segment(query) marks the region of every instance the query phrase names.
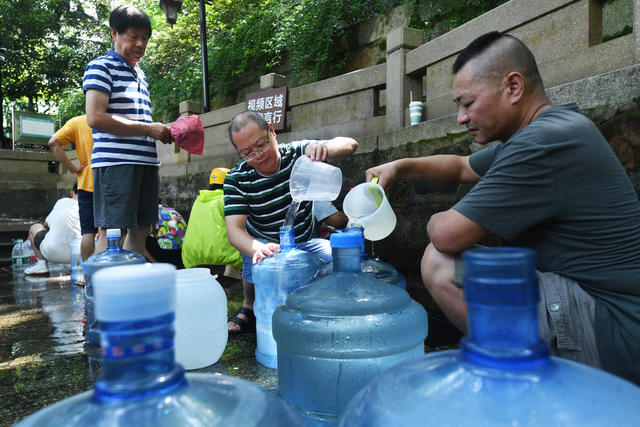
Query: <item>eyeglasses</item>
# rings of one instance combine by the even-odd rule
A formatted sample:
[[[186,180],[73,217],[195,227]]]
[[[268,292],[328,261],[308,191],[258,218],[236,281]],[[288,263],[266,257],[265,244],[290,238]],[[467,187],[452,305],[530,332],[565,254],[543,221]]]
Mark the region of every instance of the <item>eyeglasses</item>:
[[[261,155],[268,150],[269,146],[269,135],[267,134],[266,138],[261,141],[255,145],[255,149],[245,154],[240,154],[241,159],[247,162],[253,160],[257,157]]]

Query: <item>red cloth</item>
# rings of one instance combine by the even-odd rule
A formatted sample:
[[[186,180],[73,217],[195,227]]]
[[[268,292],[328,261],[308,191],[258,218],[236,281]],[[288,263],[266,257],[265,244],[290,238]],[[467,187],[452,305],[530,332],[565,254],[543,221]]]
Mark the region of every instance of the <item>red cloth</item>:
[[[200,117],[197,115],[179,117],[171,126],[171,134],[176,144],[181,148],[192,154],[203,155],[204,135],[204,129]]]

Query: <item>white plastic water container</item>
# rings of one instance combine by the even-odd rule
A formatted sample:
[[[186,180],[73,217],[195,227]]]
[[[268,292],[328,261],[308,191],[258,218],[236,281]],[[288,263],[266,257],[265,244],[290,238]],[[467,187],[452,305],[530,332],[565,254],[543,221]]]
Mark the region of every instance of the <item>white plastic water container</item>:
[[[188,370],[201,368],[212,365],[218,361],[226,346],[228,338],[227,315],[227,300],[226,295],[216,276],[212,276],[208,268],[191,268],[177,270],[176,275],[175,345],[175,360]]]

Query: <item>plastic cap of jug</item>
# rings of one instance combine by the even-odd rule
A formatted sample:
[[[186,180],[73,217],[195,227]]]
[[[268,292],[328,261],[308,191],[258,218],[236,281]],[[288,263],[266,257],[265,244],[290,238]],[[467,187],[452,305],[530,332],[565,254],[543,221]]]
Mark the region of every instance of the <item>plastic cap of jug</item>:
[[[330,237],[330,244],[332,248],[362,248],[362,237],[359,232],[353,231],[346,231],[344,232],[340,232],[332,233]]]
[[[107,239],[114,238],[120,238],[121,236],[121,230],[119,229],[107,229],[106,234]]]
[[[92,276],[96,307],[95,311],[97,320],[109,322],[128,321],[152,318],[174,312],[175,296],[176,269],[173,265],[160,263],[154,264],[143,264],[111,267],[105,268],[98,271]]]

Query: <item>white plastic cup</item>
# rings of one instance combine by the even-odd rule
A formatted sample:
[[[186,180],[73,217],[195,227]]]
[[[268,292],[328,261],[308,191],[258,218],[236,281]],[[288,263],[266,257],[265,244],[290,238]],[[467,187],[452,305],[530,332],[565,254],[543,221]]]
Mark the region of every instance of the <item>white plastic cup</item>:
[[[340,169],[336,167],[320,161],[313,161],[304,155],[297,160],[293,166],[290,178],[290,192],[294,201],[332,201],[336,199],[340,193],[342,185],[342,174]]]
[[[343,209],[349,220],[350,225],[363,227],[364,231],[364,237],[369,240],[374,241],[381,240],[388,236],[395,228],[397,220],[394,212],[385,195],[384,190],[379,184],[371,182],[366,182],[358,185],[349,191],[345,197],[343,204]]]
[[[176,276],[175,345],[175,360],[188,370],[202,368],[216,363],[220,358],[226,346],[228,338],[227,313],[227,299],[223,288],[207,268],[191,268],[176,270]]]
[[[411,125],[416,125],[421,122],[422,118],[422,111],[423,107],[422,102],[418,101],[412,101],[409,105],[410,121]]]
[[[70,265],[71,283],[81,283],[84,277],[84,274],[82,268],[81,243],[82,238],[78,238],[71,241],[70,246]]]

